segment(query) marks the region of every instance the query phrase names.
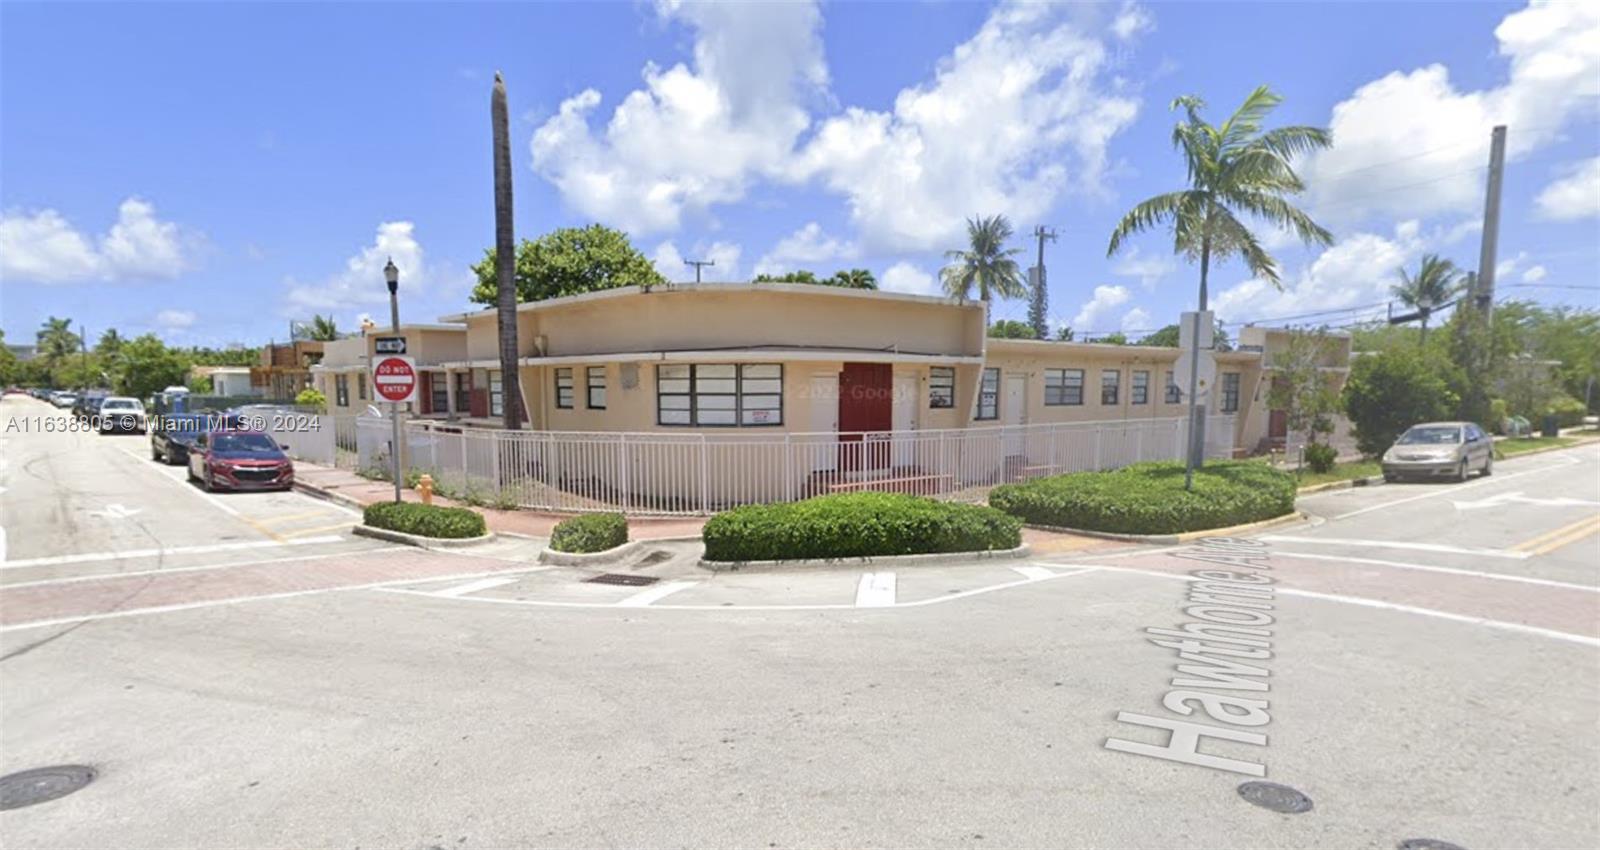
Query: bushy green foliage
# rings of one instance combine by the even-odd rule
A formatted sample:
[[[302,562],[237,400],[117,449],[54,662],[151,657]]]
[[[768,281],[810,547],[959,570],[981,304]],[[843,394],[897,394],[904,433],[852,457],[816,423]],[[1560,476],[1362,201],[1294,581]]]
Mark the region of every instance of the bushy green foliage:
[[[1184,491],[1184,464],[1172,462],[1153,462],[1134,465],[1111,471],[1074,473],[996,487],[989,496],[990,505],[1032,524],[1126,534],[1168,534],[1233,526],[1283,516],[1293,511],[1297,484],[1290,474],[1256,462],[1211,462],[1195,471],[1193,491]]]
[[[866,492],[823,496],[793,503],[743,506],[712,516],[703,529],[707,560],[730,561],[819,559],[1012,549],[1020,546],[1020,522],[992,508],[940,501],[903,494]]]
[[[1586,411],[1583,401],[1568,396],[1561,396],[1552,402],[1546,410],[1546,414],[1556,416],[1560,427],[1572,427],[1582,424]]]
[[[632,245],[626,233],[597,224],[584,227],[559,228],[534,240],[524,240],[516,247],[514,269],[518,302],[529,302],[625,286],[662,284],[667,282],[648,259]],[[485,259],[471,267],[478,281],[471,296],[472,302],[491,305],[496,303],[497,284],[494,249],[485,250]]]
[[[994,322],[989,326],[987,334],[990,338],[1017,339],[1035,339],[1039,338],[1034,328],[1025,322],[1009,319],[1002,319]]]
[[[296,405],[313,408],[320,413],[326,411],[327,400],[325,394],[314,388],[309,387],[300,391],[295,398]]]
[[[1353,365],[1341,399],[1345,412],[1354,425],[1357,447],[1366,456],[1376,456],[1387,450],[1398,436],[1415,423],[1452,419],[1459,401],[1441,374],[1449,369],[1436,359],[1414,349],[1401,348],[1360,357]]]
[[[404,502],[384,502],[368,505],[364,510],[363,521],[367,526],[433,538],[456,539],[478,537],[487,533],[486,523],[482,515],[468,509]]]
[[[1310,443],[1305,448],[1305,461],[1307,466],[1314,473],[1320,474],[1330,472],[1333,468],[1337,459],[1337,450],[1331,445],[1320,443]]]
[[[549,547],[554,551],[573,553],[591,553],[604,551],[624,544],[629,540],[627,519],[620,513],[596,513],[576,516],[563,521],[556,526],[551,535]]]

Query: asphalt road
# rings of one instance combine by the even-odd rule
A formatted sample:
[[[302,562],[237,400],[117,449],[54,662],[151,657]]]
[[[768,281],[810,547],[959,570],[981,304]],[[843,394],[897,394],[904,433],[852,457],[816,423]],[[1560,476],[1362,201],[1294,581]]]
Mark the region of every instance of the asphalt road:
[[[1502,462],[1491,479],[1459,485],[1388,485],[1304,499],[1321,522],[1268,532],[1259,568],[1276,578],[1267,680],[1265,745],[1205,740],[1200,751],[1262,766],[1266,779],[1304,791],[1315,808],[1284,815],[1247,804],[1235,789],[1250,776],[1106,749],[1107,738],[1160,743],[1166,735],[1116,720],[1123,711],[1179,719],[1161,705],[1181,660],[1142,631],[1185,623],[1192,549],[1100,552],[1023,563],[775,575],[695,576],[675,561],[667,582],[645,589],[584,584],[575,570],[537,570],[524,541],[469,554],[424,554],[351,538],[312,512],[338,509],[295,495],[201,494],[140,454],[138,437],[5,435],[0,514],[10,549],[0,567],[0,773],[65,762],[94,764],[100,779],[73,796],[0,814],[0,840],[6,847],[1005,846],[1208,847],[1388,847],[1423,836],[1470,848],[1600,846],[1600,539],[1581,524],[1600,514],[1600,451],[1593,447]]]

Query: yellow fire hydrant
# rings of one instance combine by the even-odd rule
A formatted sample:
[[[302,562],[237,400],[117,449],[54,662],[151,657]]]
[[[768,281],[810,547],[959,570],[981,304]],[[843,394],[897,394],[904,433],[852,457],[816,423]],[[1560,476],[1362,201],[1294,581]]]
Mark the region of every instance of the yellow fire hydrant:
[[[433,496],[433,480],[429,474],[423,474],[419,477],[417,489],[422,503],[426,505],[431,505]]]

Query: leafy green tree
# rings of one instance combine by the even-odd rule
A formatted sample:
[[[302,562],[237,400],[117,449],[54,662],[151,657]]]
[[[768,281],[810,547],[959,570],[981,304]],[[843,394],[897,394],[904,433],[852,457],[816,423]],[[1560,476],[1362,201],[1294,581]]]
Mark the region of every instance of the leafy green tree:
[[[1180,327],[1176,324],[1169,324],[1146,336],[1137,343],[1142,346],[1167,347],[1178,348],[1180,340]]]
[[[313,408],[320,413],[326,411],[327,400],[325,394],[315,388],[310,387],[300,390],[295,399],[295,404],[300,406]]]
[[[756,275],[752,283],[784,283],[817,284],[826,282],[818,279],[814,273],[804,270],[795,270],[774,275],[766,273]]]
[[[13,352],[6,345],[4,339],[4,331],[0,328],[0,386],[9,386],[20,381],[21,371],[20,362]]]
[[[1103,336],[1093,341],[1101,344],[1122,345],[1129,345],[1128,337],[1122,331],[1117,331]]]
[[[1069,342],[1074,340],[1074,332],[1072,328],[1067,326],[1062,326],[1057,329],[1055,339],[1058,341]]]
[[[102,334],[94,349],[95,353],[107,358],[114,358],[119,354],[121,347],[125,340],[115,328],[109,328]]]
[[[49,367],[53,367],[65,357],[80,352],[82,341],[78,334],[71,331],[71,319],[50,316],[42,325],[36,336],[37,354]]]
[[[1301,434],[1307,447],[1318,445],[1320,439],[1334,430],[1333,415],[1339,408],[1339,397],[1329,376],[1322,367],[1334,343],[1324,329],[1313,331],[1297,331],[1291,334],[1287,346],[1273,358],[1274,376],[1268,392],[1268,404],[1271,409],[1285,411],[1286,428],[1290,433]]]
[[[634,247],[623,232],[595,224],[580,228],[560,228],[531,241],[525,239],[517,246],[514,275],[518,299],[523,302],[542,300],[625,286],[663,284],[667,282],[644,255]],[[470,299],[476,303],[495,304],[497,290],[493,250],[488,250],[484,260],[472,268],[479,280]]]
[[[54,386],[77,389],[106,386],[109,378],[107,371],[98,355],[90,354],[62,357],[50,368],[51,382]]]
[[[855,289],[874,290],[878,288],[876,278],[868,269],[859,269],[839,270],[830,278],[823,282],[829,285]]]
[[[1402,282],[1392,287],[1392,294],[1406,306],[1420,312],[1420,336],[1425,344],[1430,314],[1445,305],[1461,290],[1460,272],[1451,261],[1430,253],[1422,256],[1417,273],[1413,275],[1403,268],[1397,270]]]
[[[1004,215],[967,219],[969,246],[964,250],[952,250],[945,252],[949,263],[939,272],[945,293],[949,297],[965,301],[976,291],[978,298],[984,304],[986,315],[994,296],[1007,299],[1027,297],[1028,291],[1015,257],[1022,249],[1005,247],[1014,235],[1013,226]]]
[[[1008,319],[996,321],[989,326],[987,335],[991,338],[1020,339],[1038,339],[1037,335],[1031,325],[1026,322]]]
[[[154,334],[147,333],[126,342],[122,348],[122,368],[115,377],[115,389],[120,394],[143,399],[171,385],[187,385],[190,364],[180,351],[169,348]]]
[[[194,365],[217,366],[254,366],[260,362],[260,348],[233,347],[221,349],[215,349],[207,347],[193,347],[184,351],[185,355]]]
[[[330,314],[326,316],[319,314],[314,314],[306,330],[307,339],[315,341],[334,341],[340,338],[334,317]]]
[[[1451,418],[1460,403],[1445,376],[1449,367],[1435,358],[1428,357],[1413,349],[1388,351],[1365,355],[1355,360],[1341,398],[1341,405],[1354,426],[1357,446],[1365,456],[1376,456],[1385,451],[1404,430],[1417,423]]]

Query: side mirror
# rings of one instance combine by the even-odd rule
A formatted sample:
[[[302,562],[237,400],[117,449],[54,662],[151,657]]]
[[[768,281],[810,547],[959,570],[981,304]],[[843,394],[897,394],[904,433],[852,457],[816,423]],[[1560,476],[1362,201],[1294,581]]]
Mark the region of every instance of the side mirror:
[[[279,444],[279,448],[284,451],[288,451],[290,447],[288,444]]]

